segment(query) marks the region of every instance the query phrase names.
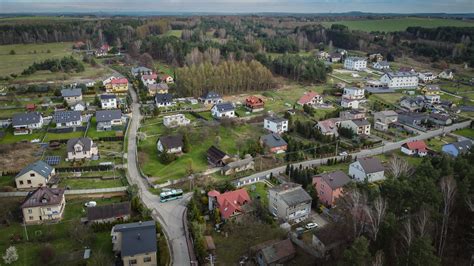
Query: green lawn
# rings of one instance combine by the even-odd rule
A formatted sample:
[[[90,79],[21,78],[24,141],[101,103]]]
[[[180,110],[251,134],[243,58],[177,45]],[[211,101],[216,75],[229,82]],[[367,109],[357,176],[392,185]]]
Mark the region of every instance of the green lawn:
[[[101,137],[115,137],[116,135],[116,131],[110,130],[112,131],[97,131],[97,125],[96,118],[95,116],[91,118],[91,124],[87,132],[87,137],[89,137],[95,140],[99,139]]]
[[[7,144],[19,142],[24,141],[30,142],[32,140],[37,139],[42,140],[46,132],[44,129],[40,130],[34,130],[32,134],[22,135],[13,135],[13,132],[11,126],[6,132],[6,133],[4,137],[0,139],[0,144]]]
[[[171,30],[167,31],[164,35],[167,36],[174,36],[178,38],[182,38],[181,37],[182,30]]]
[[[396,103],[400,100],[401,96],[402,97],[407,95],[400,93],[389,93],[385,94],[372,94],[370,97],[371,100],[373,98],[385,103],[392,104],[392,105]]]
[[[464,129],[458,130],[453,133],[459,135],[472,139],[474,139],[474,129],[470,128],[466,128]]]
[[[7,186],[9,186],[14,187],[15,186],[14,177],[12,176],[0,176],[0,188]]]
[[[453,142],[456,142],[457,140],[456,138],[448,136],[443,136],[445,137],[435,137],[430,139],[425,142],[429,148],[435,151],[440,152],[443,145]]]
[[[248,192],[252,199],[256,199],[257,197],[258,196],[264,205],[267,206],[268,202],[268,185],[264,183],[259,182],[251,185],[249,185],[244,187]]]
[[[116,179],[110,179],[104,180],[92,178],[62,178],[60,183],[59,184],[60,187],[68,187],[71,189],[88,189],[95,188],[93,189],[107,188],[111,188],[124,186],[123,181],[122,183],[121,179],[119,175]],[[96,174],[101,174],[100,172]]]
[[[369,20],[338,21],[332,22],[323,22],[322,24],[327,27],[329,27],[333,24],[340,24],[348,26],[352,30],[357,30],[370,32],[373,31],[383,31],[385,32],[402,31],[406,30],[407,27],[414,26],[418,26],[426,28],[434,28],[442,26],[470,27],[474,27],[474,23],[466,21],[452,19],[430,18],[426,18],[406,17],[404,18],[385,19]]]
[[[85,132],[81,131],[75,131],[77,132],[61,133],[49,133],[51,132],[46,133],[46,135],[44,139],[44,142],[48,142],[51,140],[58,140],[76,138],[83,137]]]

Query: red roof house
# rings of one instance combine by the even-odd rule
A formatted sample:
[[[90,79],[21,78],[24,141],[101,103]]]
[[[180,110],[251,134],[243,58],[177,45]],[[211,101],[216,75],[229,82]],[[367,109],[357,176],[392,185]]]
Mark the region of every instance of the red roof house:
[[[125,78],[118,78],[116,79],[112,79],[110,83],[113,84],[128,84],[128,80]]]
[[[209,202],[209,208],[212,209],[215,207],[219,209],[222,218],[227,219],[240,213],[243,212],[242,207],[250,202],[250,197],[245,189],[238,189],[238,190],[226,192],[221,194],[217,191],[213,190],[208,192]]]
[[[426,156],[428,151],[428,147],[427,146],[423,140],[419,140],[417,141],[407,142],[401,146],[401,151],[406,154],[409,155],[417,155],[421,157]]]
[[[245,103],[245,107],[249,110],[253,112],[260,111],[264,109],[264,103],[263,99],[260,98],[255,96],[250,96],[246,98]]]
[[[111,48],[110,47],[108,44],[104,44],[99,48],[102,50],[107,52],[110,51]]]
[[[33,103],[30,103],[26,104],[26,109],[29,111],[34,111],[36,109],[36,105]]]
[[[322,96],[317,93],[313,92],[307,92],[298,100],[298,104],[301,105],[310,105],[321,104],[323,103],[323,99]]]

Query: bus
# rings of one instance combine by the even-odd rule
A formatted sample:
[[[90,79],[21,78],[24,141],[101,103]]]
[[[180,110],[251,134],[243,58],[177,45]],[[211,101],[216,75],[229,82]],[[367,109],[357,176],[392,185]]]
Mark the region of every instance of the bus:
[[[160,202],[165,202],[182,198],[183,196],[183,190],[181,189],[172,189],[160,193]]]

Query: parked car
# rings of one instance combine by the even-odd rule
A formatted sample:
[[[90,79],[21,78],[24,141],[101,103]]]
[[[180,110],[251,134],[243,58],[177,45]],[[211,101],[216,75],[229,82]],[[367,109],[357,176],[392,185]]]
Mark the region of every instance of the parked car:
[[[318,224],[314,223],[309,223],[307,224],[306,224],[305,228],[308,230],[310,230],[314,228],[318,227]]]
[[[340,153],[339,152],[339,156],[346,156],[349,154],[345,151],[344,151]]]
[[[88,201],[90,202],[85,203],[85,207],[93,207],[97,206],[97,202],[93,201]]]

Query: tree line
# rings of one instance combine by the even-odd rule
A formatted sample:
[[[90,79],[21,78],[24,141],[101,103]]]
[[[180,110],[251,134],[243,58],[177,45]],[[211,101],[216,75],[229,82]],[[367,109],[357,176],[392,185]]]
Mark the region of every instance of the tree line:
[[[61,59],[47,59],[43,61],[38,63],[34,63],[22,72],[22,75],[30,75],[38,71],[44,70],[48,70],[52,72],[82,72],[85,70],[84,65],[73,57],[71,56],[66,56]]]

